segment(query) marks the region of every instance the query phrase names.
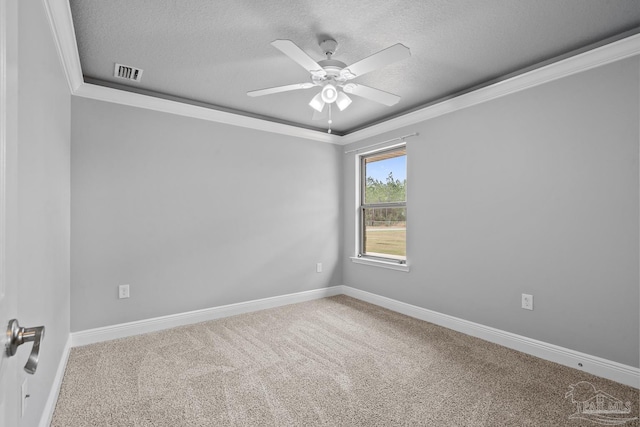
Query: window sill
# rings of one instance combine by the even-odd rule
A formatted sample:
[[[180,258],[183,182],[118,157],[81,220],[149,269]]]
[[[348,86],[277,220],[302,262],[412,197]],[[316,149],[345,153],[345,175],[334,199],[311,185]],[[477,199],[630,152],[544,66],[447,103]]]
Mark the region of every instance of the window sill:
[[[385,261],[383,260],[375,260],[370,258],[356,257],[350,257],[353,263],[366,265],[384,268],[398,271],[409,272],[410,270],[408,265]]]

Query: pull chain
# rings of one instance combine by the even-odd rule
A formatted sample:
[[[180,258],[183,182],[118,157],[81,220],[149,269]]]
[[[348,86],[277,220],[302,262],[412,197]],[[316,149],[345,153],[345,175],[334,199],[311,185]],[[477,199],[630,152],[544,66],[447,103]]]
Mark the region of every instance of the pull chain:
[[[332,114],[331,105],[333,104],[328,104],[329,111],[328,109],[329,116],[328,125],[329,125],[328,130],[328,134],[331,134],[332,130],[331,131],[332,117],[331,112]]]

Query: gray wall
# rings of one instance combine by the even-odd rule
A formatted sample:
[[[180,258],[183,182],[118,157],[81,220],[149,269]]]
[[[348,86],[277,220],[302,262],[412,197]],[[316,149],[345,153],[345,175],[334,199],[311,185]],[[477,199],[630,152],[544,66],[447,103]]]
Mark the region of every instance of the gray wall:
[[[27,402],[27,410],[21,424],[25,426],[37,425],[50,391],[69,335],[70,297],[70,210],[70,94],[42,3],[38,1],[20,1],[18,12],[18,137],[17,167],[18,187],[18,223],[17,230],[18,252],[17,268],[19,320],[23,326],[46,325],[46,334],[41,349],[39,365],[35,375],[26,375],[21,369],[21,375],[27,377],[30,396]],[[19,352],[21,367],[25,363],[31,344]]]
[[[354,252],[353,188],[354,158],[341,147],[80,98],[72,99],[72,331],[80,330],[335,285],[343,284],[507,331],[634,366],[639,366],[638,165],[640,69],[637,57],[585,72],[354,144],[349,149],[418,130],[421,136],[409,140],[409,274],[350,263],[347,256]],[[534,294],[535,311],[520,309],[520,293]],[[117,300],[117,285],[131,284],[131,299]],[[315,262],[324,262],[325,273],[315,274]]]
[[[488,102],[349,146],[355,148],[415,131],[421,134],[408,140],[408,261],[412,270],[407,273],[350,263],[347,257],[354,254],[354,155],[344,156],[344,239],[344,284],[436,311],[636,367],[639,367],[639,168],[639,59],[635,57]],[[534,294],[534,312],[520,309],[521,293]]]
[[[72,195],[72,239],[71,330],[75,331],[342,284],[341,263],[341,150],[336,146],[147,110],[72,97],[72,156],[71,161]],[[117,299],[117,287],[129,283],[131,292],[130,299]],[[324,272],[316,273],[316,262],[323,262]]]

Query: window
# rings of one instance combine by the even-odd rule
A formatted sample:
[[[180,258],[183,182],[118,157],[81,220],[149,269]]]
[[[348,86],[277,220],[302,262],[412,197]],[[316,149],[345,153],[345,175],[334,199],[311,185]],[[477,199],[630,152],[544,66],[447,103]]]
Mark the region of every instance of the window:
[[[359,236],[360,244],[358,257],[362,257],[395,262],[401,264],[406,264],[406,190],[407,186],[406,165],[406,145],[360,156],[360,192],[359,215],[360,231]]]

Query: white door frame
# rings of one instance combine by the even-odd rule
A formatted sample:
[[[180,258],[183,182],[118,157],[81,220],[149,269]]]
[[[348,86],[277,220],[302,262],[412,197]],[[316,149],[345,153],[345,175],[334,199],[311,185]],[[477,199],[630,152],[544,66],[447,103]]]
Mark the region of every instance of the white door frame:
[[[17,239],[16,235],[17,217],[17,139],[18,119],[17,115],[18,103],[18,0],[0,0],[0,354],[0,425],[13,426],[18,424],[20,417],[20,391],[18,387],[18,364],[15,358],[6,357],[5,347],[7,338],[5,331],[9,320],[17,317],[17,286],[16,273]]]

